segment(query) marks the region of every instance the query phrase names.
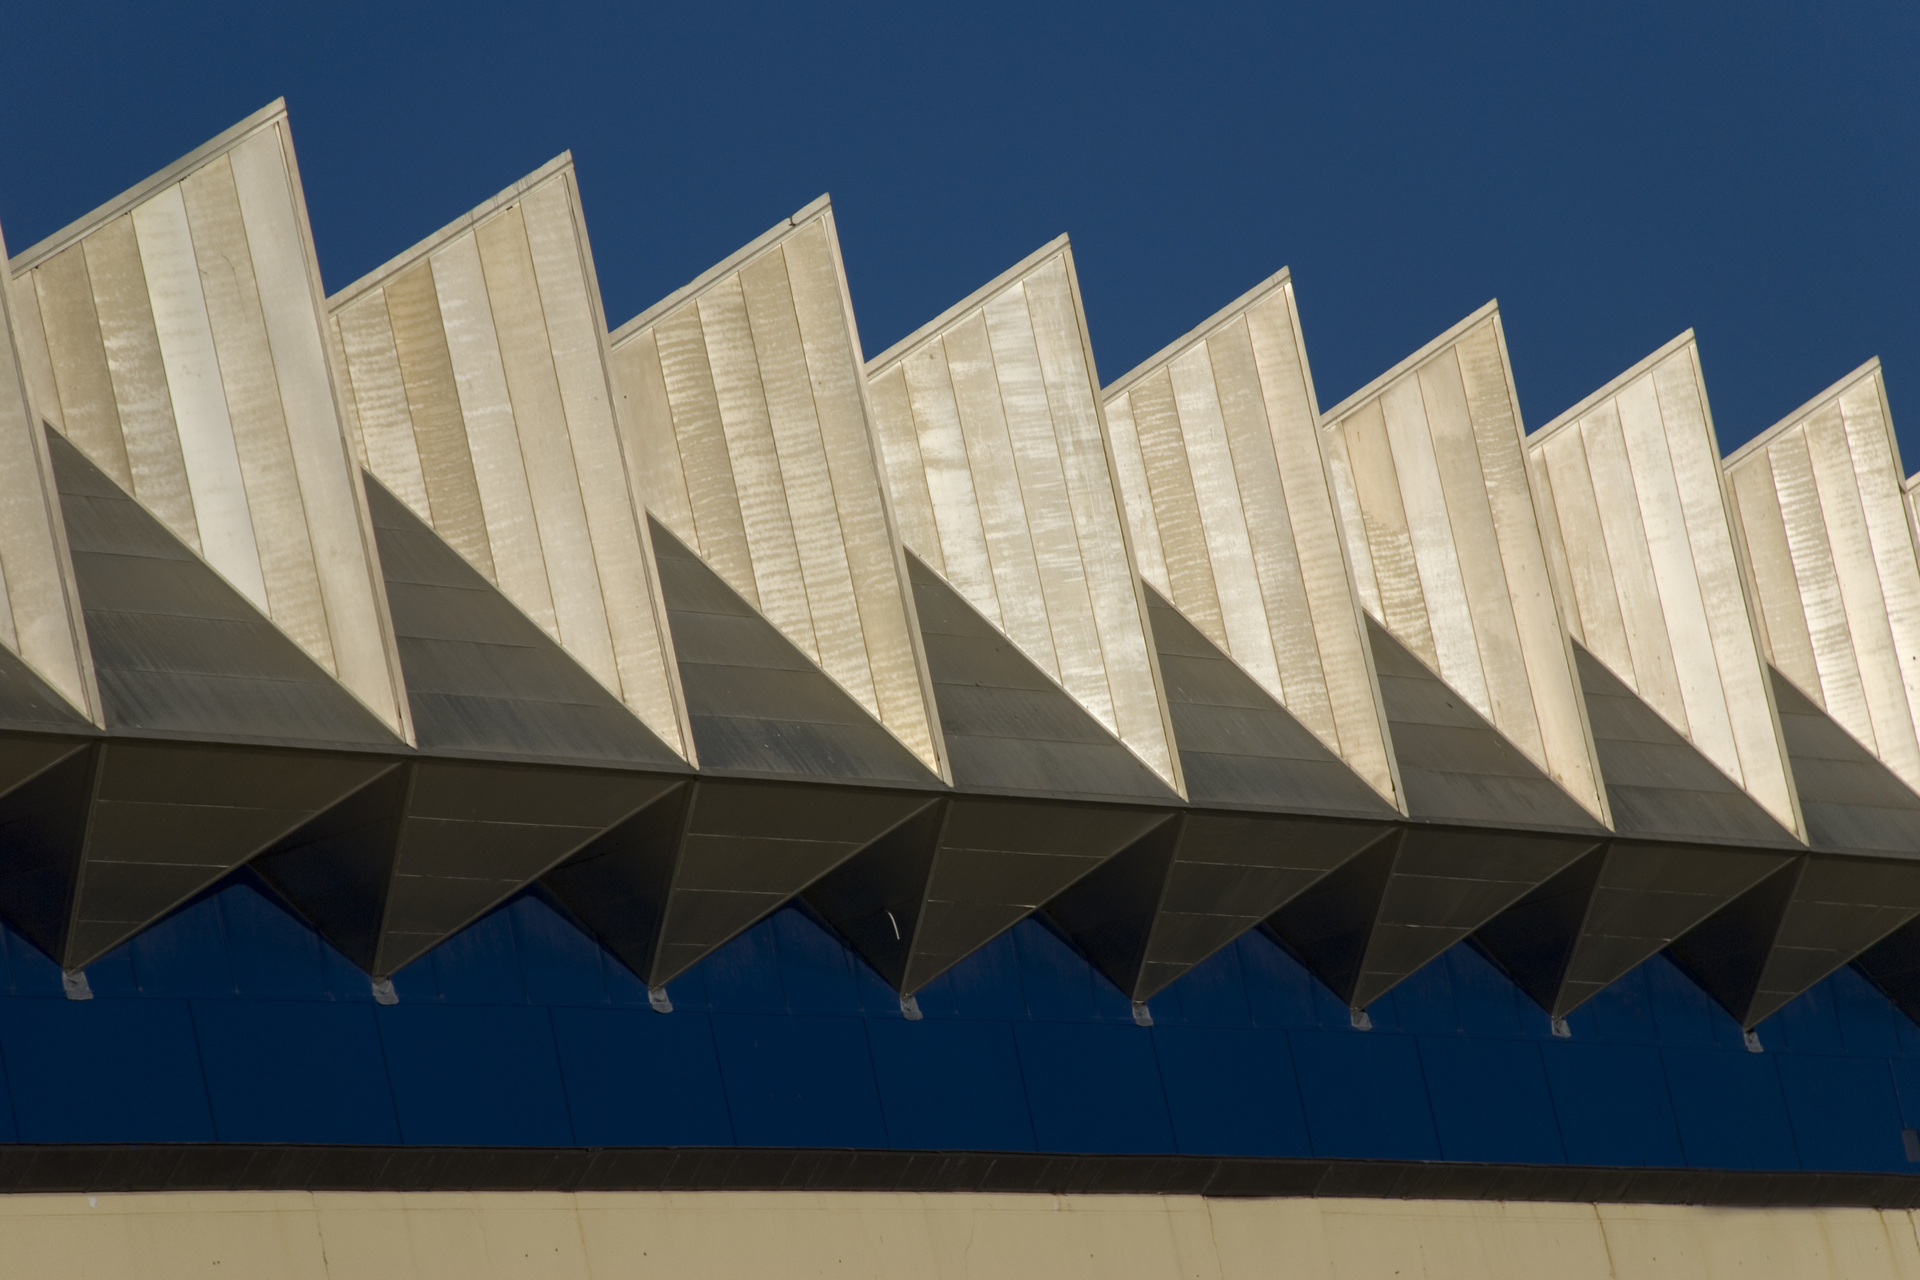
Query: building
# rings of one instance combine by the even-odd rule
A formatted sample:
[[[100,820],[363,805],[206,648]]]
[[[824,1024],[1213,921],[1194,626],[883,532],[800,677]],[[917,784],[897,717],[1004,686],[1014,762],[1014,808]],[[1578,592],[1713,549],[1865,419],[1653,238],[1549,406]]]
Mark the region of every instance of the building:
[[[277,103],[11,262],[0,406],[0,1067],[0,1217],[39,1264],[478,1272],[553,1249],[550,1275],[701,1269],[1264,1275],[1277,1256],[1329,1275],[1412,1258],[1432,1275],[1558,1266],[1647,1275],[1709,1257],[1858,1276],[1920,1266],[1910,1209],[1920,1198],[1920,579],[1913,515],[1876,363],[1723,460],[1690,332],[1529,434],[1492,303],[1324,413],[1284,272],[1111,385],[1100,385],[1064,237],[867,361],[824,197],[627,323],[603,315],[572,161],[563,156],[333,297],[323,296],[284,108]]]

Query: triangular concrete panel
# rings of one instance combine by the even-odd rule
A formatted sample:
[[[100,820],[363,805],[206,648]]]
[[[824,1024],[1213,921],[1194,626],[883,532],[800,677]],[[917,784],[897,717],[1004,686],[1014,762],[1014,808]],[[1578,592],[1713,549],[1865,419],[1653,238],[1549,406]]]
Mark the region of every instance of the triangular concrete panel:
[[[1475,934],[1475,941],[1552,1016],[1562,1017],[1791,860],[1802,844],[1576,641],[1575,651],[1617,835],[1602,852],[1589,856],[1528,895]]]
[[[613,333],[609,341],[629,465],[649,512],[936,777],[947,776],[900,546],[889,503],[830,200],[822,196]]]
[[[368,477],[368,499],[418,746],[424,751],[548,762],[685,769],[681,756],[380,483]]]
[[[1416,822],[1347,862],[1269,919],[1268,926],[1337,996],[1359,1009],[1597,848],[1607,835],[1578,804],[1371,618],[1369,631],[1405,795]]]
[[[330,328],[345,369],[343,390],[358,456],[380,484],[567,657],[581,676],[678,754],[685,737],[675,671],[643,516],[623,456],[608,359],[607,334],[571,160],[565,154],[327,300]]]
[[[393,751],[403,748],[382,722],[225,580],[58,433],[48,432],[50,449],[107,728],[111,731],[296,747]]]
[[[898,840],[881,840],[809,891],[807,899],[897,990],[910,995],[1172,817],[1165,811],[1057,804],[1032,799],[955,796],[943,802],[936,822],[931,815],[902,829]]]
[[[1837,969],[1920,918],[1920,799],[1886,766],[1780,673],[1773,671],[1774,693],[1814,853],[1775,875],[1672,946],[1674,956],[1744,1027],[1750,1028]]]
[[[677,786],[673,777],[474,761],[418,760],[399,766],[338,807],[282,839],[257,860],[254,868],[333,944],[376,978],[387,977]]]
[[[937,786],[939,779],[827,674],[660,522],[653,522],[653,539],[696,746],[704,769],[746,775]]]
[[[651,988],[662,986],[849,860],[940,803],[935,797],[915,792],[792,786],[757,781],[705,779],[689,783],[606,834],[547,875],[543,883]]]

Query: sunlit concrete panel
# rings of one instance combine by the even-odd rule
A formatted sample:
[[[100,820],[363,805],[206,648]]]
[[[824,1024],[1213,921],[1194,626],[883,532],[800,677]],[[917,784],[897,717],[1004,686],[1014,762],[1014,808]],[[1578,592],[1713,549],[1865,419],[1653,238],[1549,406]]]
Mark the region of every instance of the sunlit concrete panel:
[[[31,373],[37,333],[24,330],[9,282],[0,278],[0,321],[4,322],[6,345],[0,349],[0,642],[76,710],[97,723],[99,714],[72,568],[61,520]],[[5,237],[0,234],[0,260],[5,258]]]
[[[875,359],[866,368],[901,534],[908,547],[1032,662],[1172,788],[1183,789],[1140,584],[1135,573],[1115,457],[1109,443],[1070,247],[1062,236]]]
[[[649,511],[936,774],[947,775],[903,557],[889,508],[860,365],[860,349],[830,205],[824,196],[612,334],[613,366],[629,463]]]
[[[1564,557],[1565,625],[1579,642],[1784,828],[1805,835],[1740,567],[1719,465],[1720,457],[1692,331],[1674,339],[1528,438],[1528,455],[1554,555]]]
[[[1283,270],[1106,389],[1105,410],[1140,572],[1174,607],[1390,804],[1398,804],[1398,791],[1379,693],[1322,453],[1316,402],[1289,275]]]
[[[358,456],[369,472],[667,744],[690,756],[679,684],[645,521],[624,463],[602,311],[571,160],[564,155],[328,300],[330,325],[345,367],[350,428]]]
[[[1909,786],[1920,791],[1920,744],[1914,715],[1920,708],[1920,568],[1903,501],[1900,458],[1877,359],[1856,370],[1728,458],[1724,467],[1766,652],[1775,667]]]
[[[1593,817],[1605,822],[1607,809],[1568,642],[1556,607],[1543,535],[1529,483],[1520,420],[1496,305],[1490,303],[1326,414],[1322,423],[1337,503],[1361,602],[1389,633]]]
[[[366,517],[342,427],[326,344],[320,282],[284,105],[277,101],[163,171],[10,261],[18,303],[29,309],[42,411],[87,457],[394,730],[405,733],[405,712]]]

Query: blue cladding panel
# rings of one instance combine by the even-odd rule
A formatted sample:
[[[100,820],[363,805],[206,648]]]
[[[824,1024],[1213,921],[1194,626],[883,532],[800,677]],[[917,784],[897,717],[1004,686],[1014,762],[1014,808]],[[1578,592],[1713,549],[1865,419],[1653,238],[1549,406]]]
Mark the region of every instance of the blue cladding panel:
[[[585,1145],[731,1145],[734,1139],[708,1015],[692,1011],[663,1016],[646,1009],[556,1008],[552,1015],[576,1140]]]
[[[1026,1023],[1015,1026],[1036,1138],[1042,1150],[1087,1153],[1171,1153],[1176,1147],[1150,1033],[1130,1022],[1126,1026],[1079,1023]]]
[[[1615,1166],[1678,1166],[1685,1163],[1659,1050],[1651,1046],[1599,1044],[1578,1040],[1554,1041],[1541,1045],[1567,1159],[1570,1163]]]
[[[714,1033],[738,1142],[754,1146],[850,1146],[876,1148],[889,1146],[863,1018],[845,1018],[717,1014],[713,1018]]]
[[[1885,1061],[1821,1056],[1778,1055],[1777,1064],[1802,1166],[1810,1169],[1908,1171],[1899,1132],[1902,1122],[1893,1079]]]
[[[0,1038],[20,1141],[50,1143],[211,1141],[215,1138],[189,1005],[185,1001],[97,999],[88,1002],[19,998],[0,1001]]]
[[[1747,1169],[1792,1169],[1801,1167],[1780,1086],[1774,1055],[1727,1051],[1669,1049],[1662,1054],[1687,1164],[1698,1167]]]
[[[1905,1161],[1898,1130],[1920,1124],[1920,1031],[1853,971],[1840,971],[1761,1026],[1764,1054],[1745,1053],[1738,1027],[1663,957],[1649,961],[1573,1014],[1569,1041],[1550,1038],[1544,1016],[1471,948],[1457,946],[1374,1006],[1372,1032],[1351,1030],[1346,1009],[1264,934],[1247,934],[1154,998],[1152,1030],[1133,1026],[1127,1002],[1040,920],[1024,921],[924,988],[919,1023],[902,1019],[897,996],[802,909],[779,911],[669,985],[675,1013],[651,1013],[644,986],[536,892],[514,899],[398,975],[399,1007],[374,1007],[367,979],[244,871],[88,969],[95,1001],[62,1000],[58,969],[16,935],[0,931],[0,1141],[243,1141],[582,1145],[812,1145],[922,1149],[1114,1151],[1917,1171]]]
[[[195,1003],[194,1020],[218,1137],[221,1141],[390,1144],[402,1141],[372,1005],[210,1000]]]
[[[1409,1036],[1351,1031],[1297,1032],[1289,1036],[1315,1156],[1354,1158],[1440,1159],[1441,1153],[1434,1129],[1415,1039]]]
[[[1208,1027],[1156,1025],[1153,1036],[1179,1149],[1184,1154],[1309,1156],[1313,1154],[1286,1033],[1277,1029],[1247,1030]]]
[[[1419,1050],[1443,1158],[1477,1162],[1562,1163],[1566,1159],[1558,1132],[1553,1104],[1537,1045],[1521,1040],[1472,1040],[1456,1037],[1421,1037]]]
[[[912,1023],[898,1016],[872,1019],[866,1024],[891,1145],[908,1149],[1035,1150],[1036,1142],[1029,1116],[1019,1054],[1010,1024],[1003,1022],[966,1023],[930,1019]]]
[[[376,1009],[402,1133],[408,1143],[561,1146],[574,1143],[549,1012],[542,1008],[484,1007],[404,1004]]]

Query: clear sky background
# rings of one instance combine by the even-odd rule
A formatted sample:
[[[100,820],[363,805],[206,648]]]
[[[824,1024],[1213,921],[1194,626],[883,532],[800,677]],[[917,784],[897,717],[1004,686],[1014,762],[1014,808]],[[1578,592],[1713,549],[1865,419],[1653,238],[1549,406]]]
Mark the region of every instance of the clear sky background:
[[[1145,6],[490,3],[124,4],[7,0],[0,8],[0,222],[17,253],[278,96],[287,97],[326,286],[347,284],[560,152],[574,151],[609,320],[617,325],[822,192],[832,192],[863,343],[875,355],[1061,231],[1072,235],[1101,377],[1108,383],[1282,266],[1292,267],[1320,402],[1329,407],[1491,297],[1499,297],[1527,425],[1539,426],[1686,327],[1697,328],[1721,445],[1729,451],[1865,360],[1882,356],[1909,469],[1920,457],[1920,5],[1602,4]]]

